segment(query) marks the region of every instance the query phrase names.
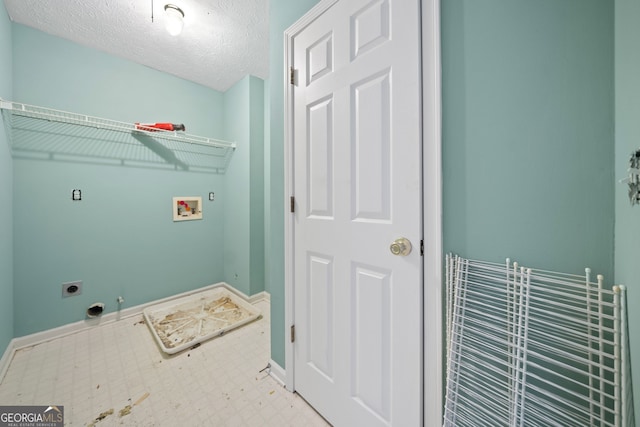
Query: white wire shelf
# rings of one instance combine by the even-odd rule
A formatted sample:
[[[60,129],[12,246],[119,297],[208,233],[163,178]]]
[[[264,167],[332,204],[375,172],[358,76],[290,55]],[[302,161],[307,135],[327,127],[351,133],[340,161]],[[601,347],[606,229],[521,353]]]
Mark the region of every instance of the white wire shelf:
[[[450,254],[446,258],[447,373],[444,418],[444,426],[500,426],[627,427],[633,425],[633,395],[631,387],[626,308],[626,290],[623,285],[606,288],[602,274],[593,282],[590,268],[581,276],[525,268],[508,260],[503,265],[466,259]]]
[[[122,164],[152,163],[158,165],[167,165],[185,170],[200,170],[224,173],[232,154],[236,147],[236,143],[222,140],[188,134],[181,131],[173,131],[160,129],[148,130],[142,129],[135,123],[123,122],[0,99],[0,107],[10,128],[9,137],[14,155],[20,156],[37,157],[38,153],[45,153],[48,158],[53,159],[67,157],[99,157],[102,161],[109,160]],[[113,142],[113,147],[98,146],[98,142]]]

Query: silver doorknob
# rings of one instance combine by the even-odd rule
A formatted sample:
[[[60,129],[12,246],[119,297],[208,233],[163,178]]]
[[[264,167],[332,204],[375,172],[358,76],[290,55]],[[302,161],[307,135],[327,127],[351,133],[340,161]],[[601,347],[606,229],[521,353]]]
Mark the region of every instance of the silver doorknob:
[[[394,241],[390,246],[390,250],[393,255],[400,256],[405,256],[409,255],[412,249],[411,243],[408,239],[404,238],[399,238]]]

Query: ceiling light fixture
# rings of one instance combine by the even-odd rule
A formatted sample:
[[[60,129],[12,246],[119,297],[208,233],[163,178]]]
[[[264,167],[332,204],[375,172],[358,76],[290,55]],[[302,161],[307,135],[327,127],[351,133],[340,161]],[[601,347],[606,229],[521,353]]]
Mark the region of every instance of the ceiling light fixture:
[[[179,35],[182,31],[184,24],[184,12],[180,8],[175,5],[171,4],[166,4],[164,8],[166,15],[166,28],[170,35],[175,36]]]

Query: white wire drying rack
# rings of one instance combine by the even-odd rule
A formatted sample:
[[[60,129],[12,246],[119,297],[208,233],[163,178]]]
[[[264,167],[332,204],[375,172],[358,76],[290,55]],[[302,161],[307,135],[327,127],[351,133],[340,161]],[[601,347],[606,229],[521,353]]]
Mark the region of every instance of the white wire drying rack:
[[[232,154],[236,147],[236,143],[174,131],[141,129],[134,123],[123,122],[0,99],[0,106],[6,123],[9,127],[9,136],[14,154],[33,157],[40,153],[45,153],[50,158],[89,157],[112,160],[117,163],[134,165],[144,163],[170,164],[183,169],[204,168],[224,173]],[[109,149],[98,145],[97,141],[109,141],[120,145]],[[161,141],[162,145],[153,145],[150,141]]]
[[[603,426],[627,427],[633,425],[633,407],[631,393],[624,286],[617,286],[610,290],[604,288],[602,275],[592,282],[589,268],[584,277],[522,268],[508,260],[504,265],[469,260],[448,254],[446,267],[447,285],[447,378],[444,426],[560,426],[564,427]]]

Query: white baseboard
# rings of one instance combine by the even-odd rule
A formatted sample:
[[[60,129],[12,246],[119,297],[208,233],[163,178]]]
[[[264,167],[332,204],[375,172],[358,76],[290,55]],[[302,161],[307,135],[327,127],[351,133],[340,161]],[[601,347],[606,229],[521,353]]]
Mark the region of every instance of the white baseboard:
[[[215,285],[213,285],[209,288],[220,286],[224,286],[230,291],[251,304],[254,304],[261,301],[265,301],[270,302],[270,294],[265,291],[263,291],[251,296],[248,296],[242,292],[232,287],[224,282]],[[207,290],[203,288],[197,292]]]
[[[270,302],[270,295],[267,291],[263,291],[261,292],[256,294],[249,297],[248,297],[247,301],[252,304],[262,301]]]
[[[2,358],[0,360],[0,384],[1,384],[8,369],[11,361],[16,350],[15,339],[14,337],[9,343],[3,354]]]
[[[279,364],[272,360],[269,361],[270,366],[269,373],[272,378],[273,378],[284,387],[285,387],[286,381],[286,372]]]
[[[214,284],[168,297],[132,307],[108,313],[96,318],[87,319],[25,336],[12,339],[0,360],[0,383],[1,383],[15,352],[20,349],[39,344],[99,326],[119,321],[119,320],[142,314],[145,308],[150,306],[213,289],[220,287],[224,287],[246,301],[252,304],[261,301],[270,301],[270,295],[266,292],[261,292],[250,297],[224,282]]]

